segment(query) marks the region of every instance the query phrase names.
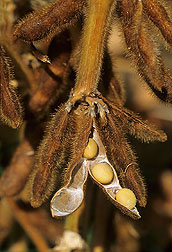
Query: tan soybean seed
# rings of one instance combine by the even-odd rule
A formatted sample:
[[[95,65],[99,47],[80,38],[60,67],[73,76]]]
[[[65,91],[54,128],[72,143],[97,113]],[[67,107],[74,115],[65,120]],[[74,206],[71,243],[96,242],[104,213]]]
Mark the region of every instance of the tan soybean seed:
[[[97,154],[98,148],[97,144],[95,140],[91,138],[89,138],[89,141],[87,147],[85,148],[83,156],[88,159],[90,159],[94,158]]]
[[[120,203],[122,205],[126,207],[131,210],[132,209],[135,207],[136,203],[136,199],[135,195],[131,190],[126,188],[123,188],[119,190],[116,194],[116,201]]]
[[[110,165],[104,162],[100,163],[99,163],[95,165],[92,169],[92,174],[95,179],[99,182],[103,184],[108,184],[112,182],[114,175],[113,170]]]

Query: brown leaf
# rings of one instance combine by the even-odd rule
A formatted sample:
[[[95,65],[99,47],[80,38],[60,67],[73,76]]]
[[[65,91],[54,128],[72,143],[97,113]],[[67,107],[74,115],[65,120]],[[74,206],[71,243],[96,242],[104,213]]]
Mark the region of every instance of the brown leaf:
[[[40,206],[43,202],[51,193],[58,184],[58,177],[63,175],[65,181],[67,182],[69,179],[72,171],[79,161],[82,156],[84,150],[86,146],[92,125],[92,121],[91,117],[88,113],[88,107],[83,104],[79,104],[68,114],[66,109],[66,105],[64,103],[59,109],[49,124],[48,130],[38,151],[37,158],[31,180],[33,185],[32,190],[31,200],[31,204],[35,207]]]
[[[38,76],[39,82],[40,83],[38,87],[32,94],[29,101],[29,108],[35,113],[39,113],[43,111],[46,111],[47,109],[52,103],[55,98],[56,94],[57,87],[60,85],[59,81],[52,78],[45,70],[46,69],[38,69],[40,70],[36,70],[36,76]]]
[[[0,196],[13,196],[17,194],[23,189],[25,185],[32,168],[33,162],[33,153],[33,149],[30,144],[25,138],[20,145],[17,148],[9,165],[6,169],[2,175],[0,179]]]
[[[22,122],[22,110],[19,99],[14,88],[10,83],[10,82],[13,78],[13,72],[11,64],[11,61],[7,55],[6,51],[4,47],[0,45],[0,110],[1,120],[2,120],[7,124],[13,128],[16,128],[20,126]]]

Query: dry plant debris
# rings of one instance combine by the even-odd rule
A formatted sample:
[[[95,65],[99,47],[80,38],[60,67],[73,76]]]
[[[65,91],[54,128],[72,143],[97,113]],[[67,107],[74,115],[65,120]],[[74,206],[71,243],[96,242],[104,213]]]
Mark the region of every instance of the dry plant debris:
[[[107,49],[107,40],[113,19],[117,18],[121,25],[121,30],[127,48],[128,54],[142,79],[146,82],[156,96],[164,102],[172,104],[172,76],[163,63],[156,34],[158,30],[165,42],[172,46],[172,24],[167,8],[159,0],[105,0],[64,0],[52,1],[46,4],[42,1],[31,1],[32,6],[43,5],[43,9],[38,9],[28,14],[16,23],[15,15],[19,16],[21,1],[12,1],[2,0],[0,6],[0,113],[2,121],[14,128],[20,127],[24,119],[25,121],[22,131],[22,139],[9,164],[0,179],[0,197],[8,197],[7,202],[14,212],[14,216],[32,239],[39,251],[46,251],[49,247],[40,234],[37,236],[34,225],[27,220],[29,213],[21,208],[17,200],[29,201],[34,208],[39,207],[54,193],[51,203],[51,212],[53,217],[66,216],[76,211],[83,203],[88,173],[93,180],[103,191],[116,207],[134,219],[138,219],[141,217],[135,205],[136,201],[139,206],[145,207],[147,200],[145,184],[139,169],[136,156],[126,137],[129,134],[146,143],[157,141],[164,142],[167,138],[165,133],[124,106],[125,102],[125,91],[122,83],[113,69],[111,56]],[[115,194],[126,188],[131,192],[133,203],[132,207],[117,198]],[[29,59],[27,65],[22,62],[22,55],[25,51],[32,52],[41,63],[34,69]],[[97,149],[88,155],[84,154],[91,138]],[[13,83],[15,77],[21,93],[21,98],[19,98]],[[49,121],[43,139],[39,145],[44,129],[43,122]],[[49,119],[49,113],[58,107],[56,113]],[[156,26],[155,32],[151,27]],[[16,71],[16,78],[12,73]],[[23,99],[23,106],[19,103]],[[34,215],[39,213],[33,210]],[[23,119],[23,109],[25,114]]]

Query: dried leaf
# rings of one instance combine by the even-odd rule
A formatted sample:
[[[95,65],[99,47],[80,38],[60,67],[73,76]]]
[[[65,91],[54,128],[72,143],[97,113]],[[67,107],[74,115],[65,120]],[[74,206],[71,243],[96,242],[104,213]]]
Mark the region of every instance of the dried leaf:
[[[7,54],[4,47],[0,45],[0,110],[1,120],[2,120],[7,124],[13,128],[16,128],[20,126],[22,122],[22,110],[19,99],[14,88],[11,84],[10,82],[13,78],[13,72],[11,64],[11,61],[7,55]]]
[[[34,155],[33,149],[29,142],[25,139],[24,139],[20,145],[17,148],[9,165],[6,169],[2,175],[0,179],[0,196],[13,196],[17,194],[23,189],[25,185],[32,168],[32,167],[34,159],[33,153]]]
[[[39,82],[40,83],[38,87],[32,94],[29,101],[29,108],[35,113],[39,113],[43,111],[46,111],[47,109],[52,103],[56,95],[56,92],[57,88],[59,85],[60,84],[58,80],[53,79],[44,69],[38,69],[40,70],[36,70],[36,76],[38,76]]]

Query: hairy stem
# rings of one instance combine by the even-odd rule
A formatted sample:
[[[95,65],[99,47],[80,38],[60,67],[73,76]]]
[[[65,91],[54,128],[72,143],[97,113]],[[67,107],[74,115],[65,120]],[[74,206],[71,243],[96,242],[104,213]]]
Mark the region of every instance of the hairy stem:
[[[82,39],[82,43],[80,63],[78,70],[77,79],[74,91],[74,96],[88,95],[97,88],[98,81],[99,79],[102,62],[104,44],[112,13],[112,9],[115,1],[111,0],[88,0],[88,11],[83,32]]]

